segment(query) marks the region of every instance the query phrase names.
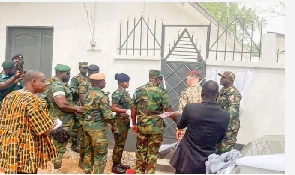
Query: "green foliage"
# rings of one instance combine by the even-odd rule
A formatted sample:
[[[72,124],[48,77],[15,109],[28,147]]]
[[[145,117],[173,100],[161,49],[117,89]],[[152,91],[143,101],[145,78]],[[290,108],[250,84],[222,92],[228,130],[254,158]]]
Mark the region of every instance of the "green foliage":
[[[257,15],[255,11],[242,5],[240,2],[201,2],[201,5],[204,6],[207,11],[215,18],[219,21],[219,23],[226,27],[229,26],[228,30],[233,34],[234,34],[236,38],[239,42],[243,42],[245,45],[246,49],[250,49],[251,42],[252,28],[252,24],[253,26],[253,33],[258,32],[260,33],[261,27],[264,27],[266,24],[266,20],[265,20]],[[257,51],[257,48],[252,46],[253,51]],[[254,45],[254,43],[251,44]]]

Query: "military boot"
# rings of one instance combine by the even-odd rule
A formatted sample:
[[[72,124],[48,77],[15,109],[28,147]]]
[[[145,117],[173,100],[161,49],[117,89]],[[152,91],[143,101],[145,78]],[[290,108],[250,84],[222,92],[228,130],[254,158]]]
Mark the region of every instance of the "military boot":
[[[75,152],[79,153],[78,146],[77,147],[77,142],[75,140],[73,143],[72,141],[71,149]]]
[[[120,165],[121,164],[113,164],[112,171],[113,173],[118,174],[125,174],[126,170],[126,169],[121,168]]]
[[[124,165],[121,163],[117,165],[119,166],[119,167],[126,170],[129,169],[130,169],[130,165]]]
[[[61,164],[57,164],[53,163],[53,168],[51,174],[61,174]]]
[[[84,169],[84,156],[85,154],[84,153],[80,153],[79,163],[79,167],[82,169]]]

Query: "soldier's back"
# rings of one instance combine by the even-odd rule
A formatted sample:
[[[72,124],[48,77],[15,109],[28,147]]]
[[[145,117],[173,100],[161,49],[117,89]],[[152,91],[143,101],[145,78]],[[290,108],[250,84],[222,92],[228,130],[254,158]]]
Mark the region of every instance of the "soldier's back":
[[[153,83],[149,83],[140,87],[136,89],[136,100],[139,104],[140,103],[142,104],[138,106],[138,109],[140,109],[144,110],[144,108],[149,110],[152,112],[158,112],[158,113],[163,110],[161,109],[159,109],[161,105],[162,106],[163,97],[166,93],[164,89],[163,89],[158,86],[151,84]]]
[[[84,102],[85,111],[84,113],[85,117],[83,122],[84,130],[107,130],[108,125],[109,124],[104,121],[104,119],[110,119],[112,113],[110,109],[108,97],[105,92],[100,89],[96,87],[91,87],[85,95]]]
[[[181,97],[183,97],[184,95],[184,97],[187,101],[187,103],[201,103],[202,101],[201,93],[202,89],[203,88],[199,85],[195,85],[195,86],[188,87],[186,90],[181,93]]]
[[[163,133],[164,129],[164,123],[162,118],[157,115],[161,114],[164,110],[164,108],[166,108],[170,107],[167,92],[162,88],[151,83],[149,83],[145,85],[138,88],[137,87],[136,93],[136,97],[133,102],[136,105],[137,109],[138,132],[146,134],[159,134]]]

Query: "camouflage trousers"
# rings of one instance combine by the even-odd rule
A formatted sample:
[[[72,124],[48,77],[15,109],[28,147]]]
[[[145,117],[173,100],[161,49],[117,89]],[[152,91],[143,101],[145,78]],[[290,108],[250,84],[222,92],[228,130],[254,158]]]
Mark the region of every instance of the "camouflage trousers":
[[[157,134],[149,134],[137,133],[137,141],[136,146],[137,150],[136,155],[136,169],[135,167],[136,174],[154,174],[155,172],[155,168],[157,164],[157,158],[160,146],[163,140],[163,133]]]
[[[123,130],[125,131],[121,131],[118,133],[113,133],[114,135],[115,144],[113,150],[113,154],[112,159],[114,164],[118,164],[121,163],[122,155],[124,148],[126,140],[127,140],[128,130]]]
[[[79,153],[85,153],[85,142],[84,131],[82,125],[81,126],[78,131],[78,133],[80,133],[79,139],[78,142],[79,149]]]
[[[227,130],[224,139],[223,139],[219,148],[217,151],[218,154],[223,154],[223,153],[231,151],[235,145],[235,144],[237,140],[237,138],[236,140],[238,134],[239,128],[238,128],[234,130]]]
[[[107,131],[103,130],[93,130],[89,131],[84,131],[85,142],[85,146],[84,167],[84,172],[87,173],[91,173],[93,170],[93,174],[103,174],[106,165],[107,159],[108,148]]]
[[[74,124],[71,131],[71,139],[72,143],[76,143],[77,145],[77,137],[79,129],[83,126],[81,125],[79,120],[80,116],[79,117],[76,113],[73,118]]]
[[[67,142],[63,143],[57,142],[56,140],[52,139],[53,143],[54,147],[55,146],[58,153],[58,155],[54,160],[53,158],[52,162],[54,166],[54,169],[58,169],[61,168],[62,164],[62,161],[63,155],[66,151],[67,143],[68,145],[69,139]],[[70,128],[72,127],[64,127],[62,128],[68,131],[70,131]]]

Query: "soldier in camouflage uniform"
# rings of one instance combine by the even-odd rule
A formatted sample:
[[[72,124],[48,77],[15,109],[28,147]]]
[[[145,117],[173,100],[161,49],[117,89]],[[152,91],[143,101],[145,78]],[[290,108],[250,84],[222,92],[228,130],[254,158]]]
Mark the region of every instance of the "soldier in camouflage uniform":
[[[85,117],[82,123],[84,132],[85,142],[86,150],[85,148],[84,167],[84,173],[89,174],[93,171],[94,174],[103,174],[107,160],[108,147],[108,143],[107,132],[108,124],[112,124],[112,129],[116,129],[115,122],[115,118],[112,113],[109,100],[107,94],[102,90],[105,86],[105,75],[102,73],[96,73],[89,76],[92,86],[85,95],[83,103],[85,108]]]
[[[217,97],[217,102],[221,107],[222,108],[230,113],[230,119],[226,134],[221,144],[218,146],[217,153],[220,154],[227,152],[233,149],[234,146],[237,140],[236,137],[237,137],[240,126],[239,113],[240,102],[242,97],[240,93],[237,89],[233,84],[235,77],[234,73],[227,71],[226,71],[222,74],[218,73],[219,76],[221,76],[220,83],[223,87],[219,92],[218,99]]]
[[[200,84],[199,83],[199,72],[194,70],[190,71],[189,71],[187,75],[187,82],[188,88],[183,91],[182,90],[181,96],[179,100],[179,107],[178,112],[181,114],[183,112],[183,108],[189,103],[200,103],[202,102],[201,91],[202,93],[202,88]],[[184,135],[187,129],[186,127],[183,129],[177,129],[177,131],[176,136],[179,142],[180,142]]]
[[[99,73],[99,67],[96,65],[92,64],[88,66],[88,76],[86,80],[87,81],[82,82],[78,88],[79,95],[80,101],[80,103],[83,107],[83,101],[84,97],[88,90],[91,86],[90,79],[89,81],[89,76],[95,73]],[[79,151],[80,155],[79,162],[79,167],[83,169],[84,169],[84,163],[85,147],[85,143],[83,127],[79,127],[78,133],[80,133],[79,141]],[[83,115],[81,115],[80,122],[81,126],[82,126],[83,121],[85,116]]]
[[[80,105],[79,98],[79,87],[83,82],[88,83],[87,70],[88,72],[88,62],[79,62],[79,69],[80,73],[78,75],[73,77],[70,84],[71,90],[73,94],[73,100],[75,105]],[[71,136],[72,142],[71,149],[76,152],[78,152],[77,137],[78,131],[81,126],[80,121],[81,115],[75,114],[74,115],[74,124],[71,132]]]
[[[128,165],[124,165],[121,163],[122,155],[130,126],[130,122],[129,117],[126,113],[130,108],[131,98],[129,94],[126,90],[129,86],[130,77],[126,74],[122,73],[120,74],[115,74],[115,78],[118,82],[119,87],[118,88],[112,95],[112,111],[116,113],[115,118],[116,116],[116,122],[118,126],[118,133],[113,133],[114,135],[115,145],[113,149],[113,154],[112,158],[113,162],[112,172],[117,174],[121,174],[125,173],[126,170],[130,168],[130,166]]]
[[[50,116],[54,119],[60,119],[62,122],[62,128],[68,131],[70,131],[73,125],[73,113],[84,113],[84,107],[78,106],[73,106],[72,94],[70,90],[66,85],[70,78],[70,67],[66,65],[58,64],[55,68],[56,74],[55,78],[53,77],[48,80],[47,81],[46,97],[50,106],[49,105],[49,110]],[[63,155],[66,151],[67,142],[63,143],[60,143],[53,139],[53,143],[57,149],[58,153],[58,157],[53,160],[54,172],[56,173],[60,173],[59,170],[62,165],[62,159]]]
[[[133,127],[133,132],[137,134],[137,141],[136,145],[137,149],[136,156],[136,169],[135,167],[136,174],[145,174],[143,173],[151,174],[155,174],[155,169],[157,162],[157,157],[159,150],[161,144],[163,140],[164,127],[164,123],[163,118],[159,117],[159,114],[163,113],[164,111],[168,112],[172,112],[171,106],[169,103],[169,98],[167,93],[164,89],[159,86],[162,81],[162,77],[159,70],[149,70],[149,82],[141,87],[137,88],[132,100],[131,115]]]

